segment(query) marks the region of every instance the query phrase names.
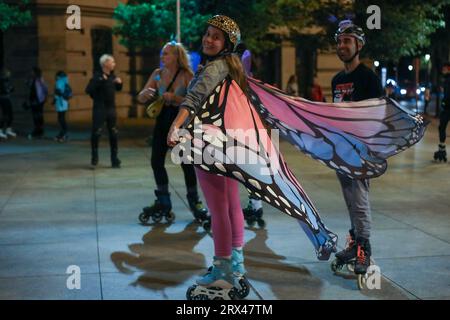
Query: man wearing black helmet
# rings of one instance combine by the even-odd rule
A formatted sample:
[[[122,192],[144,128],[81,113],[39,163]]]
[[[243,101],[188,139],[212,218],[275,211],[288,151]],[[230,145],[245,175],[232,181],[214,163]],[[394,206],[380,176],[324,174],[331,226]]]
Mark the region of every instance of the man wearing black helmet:
[[[382,96],[382,91],[381,82],[374,72],[359,61],[359,54],[365,43],[365,37],[362,29],[348,20],[341,22],[335,35],[335,39],[337,44],[337,54],[339,58],[344,64],[344,70],[335,75],[332,80],[333,102],[358,101]],[[349,177],[338,173],[338,178],[341,184],[343,194],[350,216],[351,226],[349,240],[346,248],[336,254],[336,258],[345,263],[355,259],[355,274],[365,274],[370,263],[371,247],[369,242],[371,225],[371,216],[369,198],[369,179],[353,179]]]

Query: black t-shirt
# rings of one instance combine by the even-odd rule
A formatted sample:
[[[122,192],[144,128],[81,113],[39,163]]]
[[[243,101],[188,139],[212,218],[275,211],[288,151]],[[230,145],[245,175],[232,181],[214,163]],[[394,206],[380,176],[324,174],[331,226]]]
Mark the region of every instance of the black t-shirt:
[[[377,98],[383,96],[383,91],[380,80],[374,72],[363,64],[361,62],[356,69],[347,74],[344,70],[335,75],[332,81],[333,102],[358,101],[373,98]]]

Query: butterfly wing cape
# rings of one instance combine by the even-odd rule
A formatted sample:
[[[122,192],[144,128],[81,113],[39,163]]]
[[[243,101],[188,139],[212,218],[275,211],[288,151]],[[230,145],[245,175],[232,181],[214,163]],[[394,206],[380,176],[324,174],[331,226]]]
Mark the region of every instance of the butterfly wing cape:
[[[426,125],[421,117],[401,106],[390,98],[371,99],[358,102],[334,103],[313,102],[300,98],[289,96],[277,89],[252,78],[248,78],[252,103],[261,115],[270,126],[279,129],[280,136],[286,139],[305,153],[340,173],[355,178],[373,178],[381,175],[386,171],[387,165],[386,159],[412,146],[422,138],[426,129]]]
[[[328,229],[322,221],[317,210],[291,171],[287,166],[281,154],[271,139],[256,109],[235,82],[227,78],[217,86],[213,92],[204,102],[200,110],[185,127],[185,132],[179,132],[183,137],[175,147],[172,153],[172,159],[176,162],[180,160],[194,165],[208,172],[225,176],[235,179],[242,183],[250,193],[260,198],[279,210],[292,217],[296,218],[314,246],[317,256],[321,260],[327,260],[336,247],[337,236]]]

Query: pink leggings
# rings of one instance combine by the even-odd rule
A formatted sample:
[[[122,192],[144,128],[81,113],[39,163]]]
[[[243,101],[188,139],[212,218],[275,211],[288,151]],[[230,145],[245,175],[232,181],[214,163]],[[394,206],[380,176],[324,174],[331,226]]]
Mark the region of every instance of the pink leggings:
[[[209,173],[203,170],[195,168],[195,170],[209,210],[211,214],[213,236],[215,251],[215,256],[222,257],[231,256],[232,248],[238,247],[242,247],[244,243],[244,219],[240,201],[238,182],[230,178]]]

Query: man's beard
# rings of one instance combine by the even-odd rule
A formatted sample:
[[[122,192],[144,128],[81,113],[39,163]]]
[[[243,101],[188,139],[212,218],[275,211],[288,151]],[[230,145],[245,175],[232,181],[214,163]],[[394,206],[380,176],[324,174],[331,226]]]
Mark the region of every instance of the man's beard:
[[[341,54],[340,55],[338,51],[338,57],[342,62],[347,63],[351,63],[357,55],[359,53],[356,51],[352,56],[351,54],[349,58],[345,58],[348,56],[349,56],[349,55],[345,53]]]

